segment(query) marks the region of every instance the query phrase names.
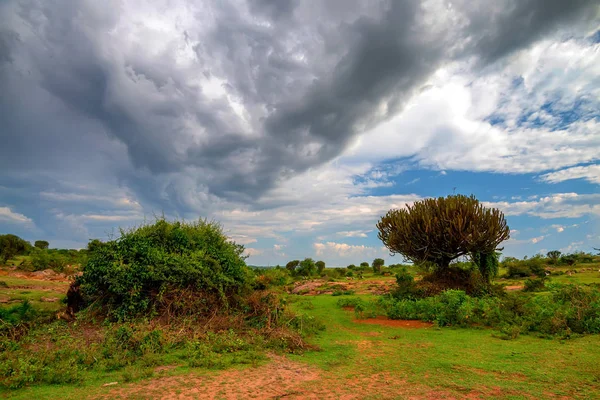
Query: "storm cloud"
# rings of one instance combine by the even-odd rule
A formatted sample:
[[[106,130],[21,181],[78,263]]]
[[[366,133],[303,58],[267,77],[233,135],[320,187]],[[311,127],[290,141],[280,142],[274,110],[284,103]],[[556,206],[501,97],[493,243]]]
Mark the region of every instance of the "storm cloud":
[[[66,214],[57,207],[58,193],[76,193],[109,212],[112,206],[102,196],[131,200],[120,211],[124,218],[140,218],[140,205],[178,215],[210,214],[229,201],[250,209],[262,209],[260,198],[294,176],[326,164],[342,154],[363,132],[397,115],[442,64],[471,59],[486,67],[550,34],[589,30],[599,14],[596,1],[505,0],[492,3],[485,1],[324,1],[320,2],[280,1],[171,1],[167,2],[62,0],[51,3],[39,0],[4,1],[0,6],[0,191],[3,205],[18,205],[18,211],[40,224],[49,219],[47,210],[54,210],[54,218]],[[81,201],[69,211],[76,215],[92,215]]]

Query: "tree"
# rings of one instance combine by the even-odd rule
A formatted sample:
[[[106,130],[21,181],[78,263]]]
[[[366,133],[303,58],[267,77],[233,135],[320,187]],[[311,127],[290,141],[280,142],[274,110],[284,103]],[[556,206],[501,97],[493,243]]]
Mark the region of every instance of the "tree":
[[[325,268],[326,266],[325,262],[321,260],[315,263],[318,273],[321,274]]]
[[[381,272],[381,268],[384,266],[385,262],[384,260],[380,258],[375,258],[372,263],[372,267],[375,273],[379,273]]]
[[[577,260],[575,255],[573,254],[568,254],[566,255],[562,255],[560,259],[561,263],[566,264],[569,266],[573,266],[576,262]]]
[[[27,252],[31,246],[30,243],[13,234],[7,234],[3,235],[0,235],[0,262],[4,263],[17,255],[23,254]]]
[[[310,276],[315,274],[317,269],[315,262],[312,258],[306,258],[302,261],[301,261],[297,270],[298,275],[305,276]]]
[[[286,264],[286,269],[293,273],[296,269],[300,263],[300,261],[298,260],[292,260]]]
[[[361,262],[360,265],[361,269],[366,269],[370,268],[370,266],[368,262]]]
[[[88,242],[87,249],[89,253],[92,253],[101,248],[101,247],[106,244],[104,243],[98,239],[92,239]]]
[[[461,256],[477,254],[491,255],[497,250],[500,243],[509,238],[510,230],[501,211],[497,209],[484,207],[474,196],[452,195],[445,197],[427,199],[415,202],[412,206],[407,205],[405,209],[390,210],[377,224],[379,238],[392,253],[399,253],[415,264],[432,263],[436,273],[443,274],[449,270],[451,261]]]
[[[49,242],[44,240],[37,240],[36,242],[35,240],[34,247],[44,250],[49,248]]]
[[[473,261],[477,266],[481,274],[488,285],[491,281],[491,279],[497,276],[499,271],[499,257],[500,253],[496,252],[488,253],[476,252],[470,255]]]
[[[357,265],[351,264],[347,266],[347,269],[350,270],[354,270],[358,267],[355,266]]]
[[[557,250],[552,250],[554,251],[549,251],[547,254],[547,256],[551,261],[552,264],[556,264],[558,260],[561,255],[561,252]]]

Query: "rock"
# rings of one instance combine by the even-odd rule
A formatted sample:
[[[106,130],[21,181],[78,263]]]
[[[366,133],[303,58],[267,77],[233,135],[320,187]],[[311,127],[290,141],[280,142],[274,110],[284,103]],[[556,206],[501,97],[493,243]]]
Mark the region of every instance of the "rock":
[[[106,383],[102,385],[103,387],[116,385],[119,383],[117,382],[109,382],[111,383]]]

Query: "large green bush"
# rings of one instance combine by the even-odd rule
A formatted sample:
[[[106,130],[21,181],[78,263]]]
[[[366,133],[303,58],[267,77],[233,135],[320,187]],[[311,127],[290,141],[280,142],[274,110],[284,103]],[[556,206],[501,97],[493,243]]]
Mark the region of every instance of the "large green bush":
[[[170,222],[160,219],[152,224],[147,224],[131,230],[122,230],[119,238],[99,246],[92,252],[79,280],[82,293],[86,303],[100,308],[114,319],[123,320],[153,312],[157,313],[180,314],[184,313],[207,314],[227,310],[238,303],[240,298],[251,291],[251,272],[245,264],[242,246],[229,241],[218,224],[204,221],[192,223],[182,222]]]

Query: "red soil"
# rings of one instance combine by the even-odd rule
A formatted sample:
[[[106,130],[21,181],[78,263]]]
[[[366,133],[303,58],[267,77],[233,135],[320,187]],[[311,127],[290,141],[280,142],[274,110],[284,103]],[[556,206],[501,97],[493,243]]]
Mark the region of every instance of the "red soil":
[[[415,328],[429,328],[433,326],[432,323],[415,320],[393,320],[383,316],[373,318],[365,319],[357,319],[352,322],[363,324],[380,325],[380,326],[395,327],[412,329]]]

